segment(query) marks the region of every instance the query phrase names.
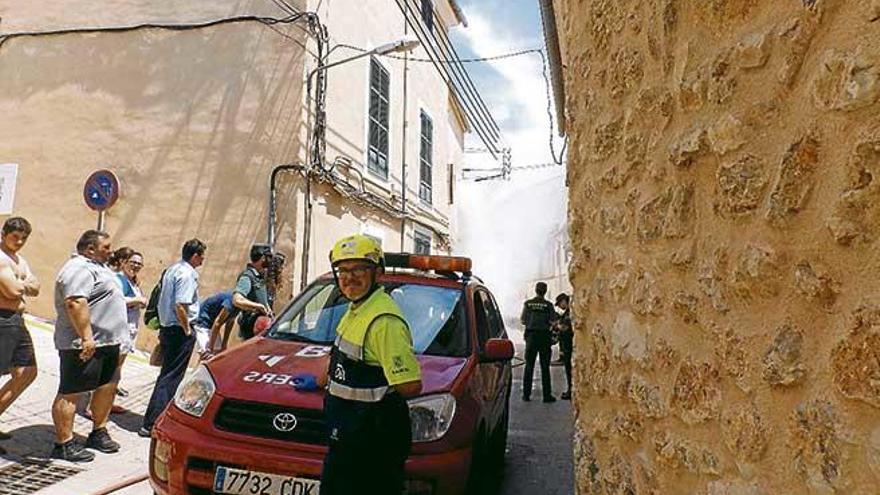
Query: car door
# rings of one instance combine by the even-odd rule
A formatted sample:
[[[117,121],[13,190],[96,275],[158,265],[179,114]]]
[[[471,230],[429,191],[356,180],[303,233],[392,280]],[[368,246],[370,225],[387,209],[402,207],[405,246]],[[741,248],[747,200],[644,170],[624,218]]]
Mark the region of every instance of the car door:
[[[480,394],[485,416],[490,425],[494,425],[503,413],[506,400],[505,369],[509,367],[509,363],[501,362],[485,362],[481,361],[479,365],[480,385]],[[474,305],[477,328],[477,342],[480,355],[482,354],[486,341],[491,338],[498,338],[504,336],[504,328],[491,295],[483,288],[478,288],[474,293]]]
[[[511,364],[508,360],[507,362],[497,362],[494,371],[496,375],[493,381],[493,411],[496,421],[504,413],[508,399],[512,378]],[[503,320],[497,304],[492,295],[487,291],[483,291],[482,294],[484,310],[486,309],[489,326],[489,338],[499,338],[506,339],[507,335]]]

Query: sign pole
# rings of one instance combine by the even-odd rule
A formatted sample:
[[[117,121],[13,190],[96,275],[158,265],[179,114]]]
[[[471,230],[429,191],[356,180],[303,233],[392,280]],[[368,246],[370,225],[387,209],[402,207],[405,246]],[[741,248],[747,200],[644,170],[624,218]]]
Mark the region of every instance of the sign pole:
[[[104,212],[103,210],[98,212],[97,230],[100,231],[104,231],[105,219],[105,210]]]

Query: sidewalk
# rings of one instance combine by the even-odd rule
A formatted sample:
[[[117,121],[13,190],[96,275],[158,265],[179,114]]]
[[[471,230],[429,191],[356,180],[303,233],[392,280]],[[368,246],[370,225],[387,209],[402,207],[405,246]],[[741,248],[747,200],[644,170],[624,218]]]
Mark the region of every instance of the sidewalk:
[[[139,437],[136,433],[140,426],[159,368],[149,366],[147,356],[142,353],[130,355],[126,360],[122,374],[122,386],[131,394],[125,398],[118,397],[115,403],[126,408],[129,412],[111,415],[108,429],[113,439],[121,444],[120,452],[113,454],[97,453],[94,462],[78,464],[48,459],[54,440],[51,407],[59,382],[59,359],[53,344],[53,329],[51,324],[28,316],[27,321],[35,347],[39,372],[36,380],[0,418],[0,429],[13,435],[12,439],[0,443],[8,452],[0,457],[0,495],[23,495],[27,494],[52,495],[88,495],[136,475],[146,473],[148,469],[149,439]],[[77,414],[74,429],[83,441],[91,429],[91,421]],[[139,491],[124,491],[130,494],[152,492],[144,483]]]

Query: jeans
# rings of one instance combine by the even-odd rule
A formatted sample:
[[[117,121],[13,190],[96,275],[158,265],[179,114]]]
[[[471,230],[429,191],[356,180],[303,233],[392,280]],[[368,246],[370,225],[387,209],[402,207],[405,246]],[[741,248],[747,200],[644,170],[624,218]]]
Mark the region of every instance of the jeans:
[[[542,392],[545,399],[552,396],[552,391],[550,371],[551,343],[551,338],[549,332],[542,332],[527,331],[525,337],[526,342],[525,357],[525,366],[523,380],[523,388],[522,393],[524,398],[530,398],[536,357],[540,357],[541,374],[542,384]]]
[[[160,327],[159,341],[163,348],[163,357],[161,370],[155,384],[144,418],[144,428],[151,429],[157,418],[164,410],[173,397],[186,372],[195,341],[194,333],[186,336],[182,327],[176,325],[168,327]]]

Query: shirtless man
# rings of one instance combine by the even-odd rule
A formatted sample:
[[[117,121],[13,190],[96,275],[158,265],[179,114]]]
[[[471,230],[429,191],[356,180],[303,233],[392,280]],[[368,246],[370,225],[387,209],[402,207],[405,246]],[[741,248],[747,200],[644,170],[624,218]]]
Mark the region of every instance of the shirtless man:
[[[31,232],[31,225],[26,219],[19,217],[11,217],[5,221],[0,232],[0,376],[10,373],[11,377],[0,389],[0,416],[37,377],[37,368],[32,340],[23,320],[22,314],[26,308],[25,297],[35,297],[39,294],[40,286],[38,281],[31,271],[27,262],[18,253],[25,244]],[[0,432],[0,440],[11,438],[8,433]]]

